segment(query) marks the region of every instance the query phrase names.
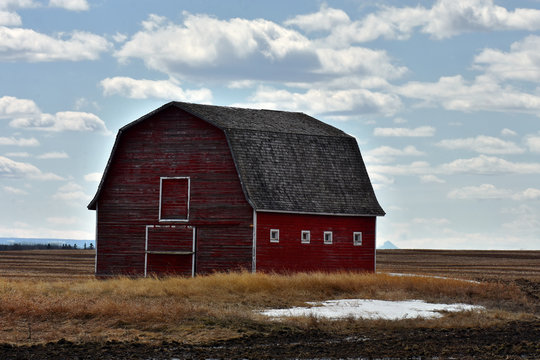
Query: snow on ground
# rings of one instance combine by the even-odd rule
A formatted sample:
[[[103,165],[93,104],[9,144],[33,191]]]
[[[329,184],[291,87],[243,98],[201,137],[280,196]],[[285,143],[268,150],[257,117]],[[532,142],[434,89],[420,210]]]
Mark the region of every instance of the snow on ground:
[[[311,316],[319,318],[339,319],[352,317],[358,319],[377,319],[396,320],[412,318],[437,318],[442,316],[442,312],[477,311],[486,309],[485,307],[465,304],[441,304],[427,303],[421,300],[395,301],[372,300],[358,299],[345,299],[341,300],[330,300],[322,302],[308,302],[309,307],[295,307],[288,309],[273,309],[260,311],[261,314],[275,318],[283,317],[306,316]]]

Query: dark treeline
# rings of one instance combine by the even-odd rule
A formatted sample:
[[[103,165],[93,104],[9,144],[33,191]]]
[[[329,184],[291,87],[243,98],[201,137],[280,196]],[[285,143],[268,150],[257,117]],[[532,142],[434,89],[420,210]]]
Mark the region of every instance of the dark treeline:
[[[0,244],[0,251],[19,250],[72,250],[76,249],[93,250],[94,246],[91,242],[87,247],[86,242],[83,248],[79,247],[75,244],[74,245],[68,244],[27,244],[16,243],[12,244]]]

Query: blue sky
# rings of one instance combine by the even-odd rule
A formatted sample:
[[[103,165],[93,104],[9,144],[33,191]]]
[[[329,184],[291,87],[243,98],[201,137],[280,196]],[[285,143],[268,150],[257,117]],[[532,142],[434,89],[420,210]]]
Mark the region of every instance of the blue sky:
[[[492,249],[540,249],[540,2],[475,0],[421,1],[237,1],[0,0],[0,237],[32,237],[94,239],[95,214],[85,207],[95,192],[118,128],[171,100],[305,112],[356,136],[379,200],[388,215],[378,220],[378,244],[388,240],[403,248]]]

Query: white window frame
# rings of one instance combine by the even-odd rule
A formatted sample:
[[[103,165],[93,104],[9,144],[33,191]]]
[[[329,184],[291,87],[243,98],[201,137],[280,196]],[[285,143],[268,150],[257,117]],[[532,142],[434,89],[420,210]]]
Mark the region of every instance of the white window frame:
[[[160,177],[160,184],[159,207],[159,222],[185,222],[189,221],[190,201],[190,194],[191,188],[190,177]],[[188,187],[187,192],[187,207],[186,218],[180,219],[163,219],[162,216],[162,204],[163,180],[178,180],[181,179],[187,179],[187,183]]]
[[[353,232],[353,245],[356,246],[362,246],[362,232]],[[359,237],[359,241],[357,240],[357,236]]]
[[[302,230],[301,233],[301,243],[308,244],[310,243],[310,231],[308,230]]]
[[[323,243],[326,244],[332,244],[333,242],[333,232],[331,231],[325,231],[323,235]],[[329,235],[329,240],[327,240],[327,235]]]
[[[279,229],[270,229],[270,242],[275,243],[279,243]],[[275,234],[276,234],[276,236],[272,236]]]

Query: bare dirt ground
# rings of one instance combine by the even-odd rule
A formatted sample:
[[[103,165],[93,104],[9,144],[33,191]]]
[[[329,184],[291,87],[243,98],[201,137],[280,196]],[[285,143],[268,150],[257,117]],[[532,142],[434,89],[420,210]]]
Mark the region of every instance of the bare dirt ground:
[[[219,359],[346,359],[540,359],[540,251],[441,251],[419,250],[384,250],[377,253],[378,271],[400,273],[431,275],[516,284],[536,305],[536,320],[520,320],[479,328],[410,328],[396,327],[374,328],[360,328],[354,333],[333,333],[318,329],[304,330],[288,327],[273,332],[259,331],[237,339],[188,345],[181,340],[159,343],[146,343],[127,341],[97,343],[93,342],[73,343],[65,340],[32,345],[4,344],[0,337],[0,359]],[[46,251],[0,252],[0,277],[16,278],[56,279],[66,281],[92,277],[94,253],[90,251]]]

